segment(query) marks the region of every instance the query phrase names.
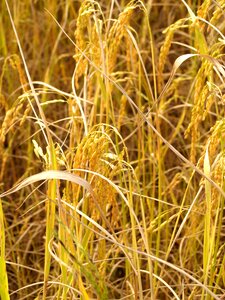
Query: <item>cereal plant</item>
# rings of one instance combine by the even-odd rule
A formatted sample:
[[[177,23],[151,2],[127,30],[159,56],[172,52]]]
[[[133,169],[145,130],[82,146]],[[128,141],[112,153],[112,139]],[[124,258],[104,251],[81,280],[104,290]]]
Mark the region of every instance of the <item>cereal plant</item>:
[[[225,167],[225,80],[224,50],[225,46],[225,0],[219,0],[95,0],[45,0],[0,0],[0,296],[1,300],[18,299],[61,299],[108,300],[119,299],[156,300],[160,299],[201,300],[223,299],[225,294],[225,184],[224,179]]]

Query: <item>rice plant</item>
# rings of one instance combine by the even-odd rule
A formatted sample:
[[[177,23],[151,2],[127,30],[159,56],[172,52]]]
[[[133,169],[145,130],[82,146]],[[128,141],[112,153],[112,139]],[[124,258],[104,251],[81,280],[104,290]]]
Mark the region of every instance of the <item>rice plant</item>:
[[[221,0],[161,0],[157,1],[137,0],[100,1],[91,0],[33,1],[21,0],[15,1],[1,0],[0,5],[0,232],[0,296],[1,300],[16,299],[98,299],[102,300],[115,299],[190,299],[223,299],[225,292],[225,230],[224,215],[225,193],[225,147],[224,90],[225,2]]]

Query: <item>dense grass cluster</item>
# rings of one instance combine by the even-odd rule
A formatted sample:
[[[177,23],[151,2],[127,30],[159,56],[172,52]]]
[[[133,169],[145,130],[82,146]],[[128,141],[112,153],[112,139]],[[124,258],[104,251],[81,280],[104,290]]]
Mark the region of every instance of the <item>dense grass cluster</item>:
[[[178,299],[222,299],[225,292],[225,217],[224,213],[225,191],[224,179],[225,165],[225,66],[224,62],[225,30],[225,0],[144,0],[78,1],[26,0],[8,1],[0,0],[0,250],[0,296],[1,300],[16,299],[101,299]]]

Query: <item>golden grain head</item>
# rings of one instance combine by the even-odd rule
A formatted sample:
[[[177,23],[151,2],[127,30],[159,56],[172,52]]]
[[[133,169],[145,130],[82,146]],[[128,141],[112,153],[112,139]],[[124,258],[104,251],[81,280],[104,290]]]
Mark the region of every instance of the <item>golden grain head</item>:
[[[126,28],[129,27],[132,16],[134,16],[135,11],[137,8],[137,6],[132,4],[134,3],[132,2],[131,1],[119,15],[118,19],[115,20],[111,28],[110,29],[107,40],[108,48],[108,69],[110,73],[112,72],[116,64],[117,56],[120,46],[124,49],[124,42],[122,46],[121,42],[124,37],[125,39],[126,47],[130,48],[129,47],[130,43],[129,42],[129,38],[127,34]]]
[[[78,82],[80,77],[84,75],[89,64],[88,63],[87,59],[83,56],[82,52],[84,52],[92,62],[99,66],[101,60],[100,37],[100,35],[102,39],[102,21],[99,16],[101,13],[100,8],[98,3],[94,1],[87,0],[82,3],[80,8],[77,20],[75,34],[75,40],[77,47],[75,51],[76,53],[74,57],[77,65],[76,70],[76,84],[78,88]]]
[[[183,24],[185,20],[178,20],[178,21],[171,25],[162,32],[165,34],[165,39],[162,46],[161,46],[159,55],[158,66],[158,86],[159,92],[162,90],[163,82],[164,81],[163,77],[163,73],[165,65],[169,52],[174,35],[175,32],[184,26]]]

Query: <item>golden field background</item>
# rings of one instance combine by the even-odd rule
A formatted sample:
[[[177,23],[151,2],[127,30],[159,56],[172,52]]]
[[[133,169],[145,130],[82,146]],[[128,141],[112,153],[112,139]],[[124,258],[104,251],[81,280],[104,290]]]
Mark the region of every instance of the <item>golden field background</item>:
[[[224,167],[225,159],[224,144],[225,126],[224,111],[225,69],[224,65],[225,25],[225,0],[206,0],[112,1],[32,0],[5,1],[0,0],[0,233],[0,295],[2,300],[15,299],[183,299],[222,299],[225,292],[225,274]]]

